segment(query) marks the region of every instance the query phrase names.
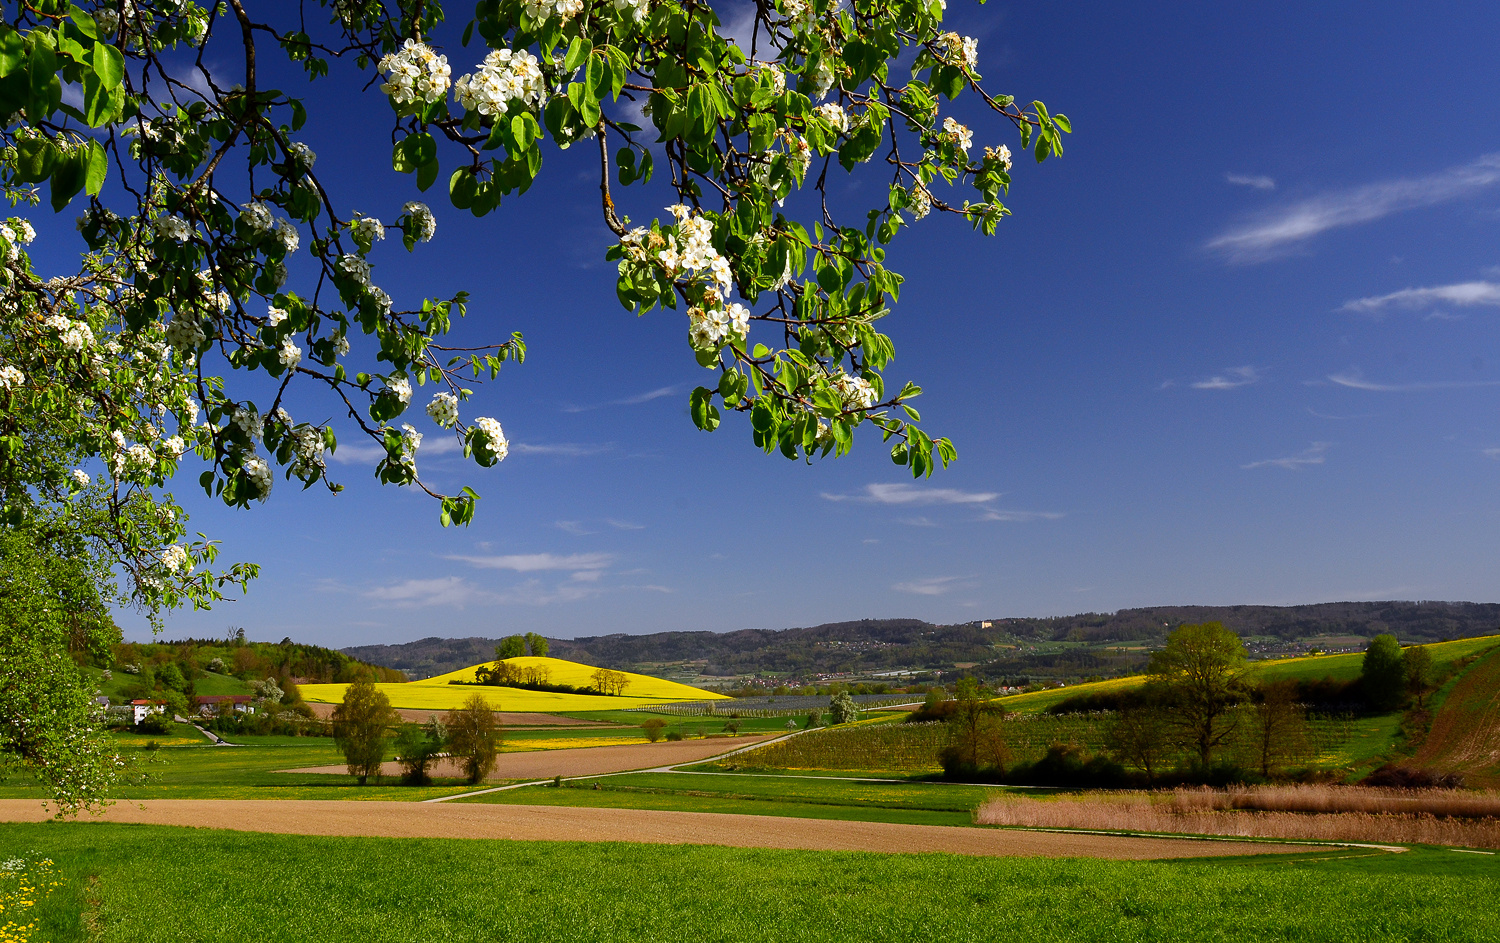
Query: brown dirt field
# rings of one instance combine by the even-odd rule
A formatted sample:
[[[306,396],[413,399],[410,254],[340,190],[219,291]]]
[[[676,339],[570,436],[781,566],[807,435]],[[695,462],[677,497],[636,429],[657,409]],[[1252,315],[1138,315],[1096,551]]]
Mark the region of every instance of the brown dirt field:
[[[580,719],[542,713],[512,712],[493,712],[498,723],[511,726],[578,727],[611,727],[619,725],[597,723]],[[403,720],[424,724],[435,713],[440,716],[445,712],[417,709],[395,709]],[[308,705],[318,718],[328,719],[337,705],[309,702]]]
[[[566,777],[587,776],[695,762],[759,742],[767,737],[746,737],[696,740],[668,741],[657,743],[550,750],[500,754],[489,780],[532,780],[549,779],[559,775]],[[440,777],[457,777],[463,775],[456,762],[446,759],[435,766],[430,775]],[[347,769],[342,764],[290,770],[286,772],[347,774]],[[396,777],[401,773],[398,763],[388,762],[382,766],[382,775]]]
[[[902,853],[937,852],[981,856],[1089,857],[1139,860],[1304,852],[1307,846],[1036,832],[959,827],[816,820],[745,815],[620,809],[370,801],[302,800],[151,800],[143,803],[119,802],[99,818],[113,822],[169,825],[300,835],[458,838],[539,841],[634,842],[658,844],[702,844],[738,847]],[[45,821],[49,816],[37,800],[0,800],[0,821]]]
[[[1468,786],[1500,787],[1500,648],[1496,648],[1469,669],[1450,693],[1414,759],[1416,765],[1462,773]]]

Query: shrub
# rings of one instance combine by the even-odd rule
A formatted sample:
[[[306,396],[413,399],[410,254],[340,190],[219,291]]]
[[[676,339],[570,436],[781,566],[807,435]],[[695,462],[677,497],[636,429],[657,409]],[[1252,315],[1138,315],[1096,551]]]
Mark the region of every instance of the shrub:
[[[153,734],[165,734],[171,731],[174,722],[172,717],[166,712],[157,713],[153,712],[144,717],[136,726],[138,732]]]
[[[641,727],[644,733],[650,742],[655,743],[662,739],[663,731],[666,725],[666,721],[660,718],[650,718],[642,723]]]
[[[665,739],[668,741],[681,741],[683,737],[682,733],[676,729],[668,731],[665,735]]]
[[[1376,787],[1388,787],[1414,789],[1440,788],[1445,789],[1458,789],[1463,787],[1463,776],[1455,772],[1442,772],[1387,763],[1373,772],[1362,781],[1361,785]]]

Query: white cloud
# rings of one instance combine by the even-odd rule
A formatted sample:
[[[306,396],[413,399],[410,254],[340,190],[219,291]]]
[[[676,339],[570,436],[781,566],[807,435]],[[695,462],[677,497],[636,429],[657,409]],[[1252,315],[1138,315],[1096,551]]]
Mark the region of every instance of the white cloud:
[[[1364,380],[1357,370],[1340,374],[1328,375],[1327,380],[1337,385],[1359,390],[1377,392],[1421,392],[1451,389],[1464,389],[1500,386],[1500,381],[1433,381],[1398,384],[1383,384]]]
[[[1277,187],[1274,179],[1265,175],[1247,175],[1231,173],[1226,173],[1225,178],[1228,183],[1236,185],[1247,186],[1255,189],[1266,190],[1273,190]]]
[[[521,573],[548,571],[567,571],[598,570],[606,568],[614,562],[616,555],[607,553],[587,553],[564,555],[539,553],[489,556],[447,555],[445,559],[469,563],[477,568],[508,570]]]
[[[1500,182],[1500,154],[1488,154],[1468,164],[1422,177],[1392,180],[1323,194],[1261,215],[1208,241],[1207,248],[1223,253],[1234,262],[1258,262],[1279,256],[1327,230],[1371,222],[1400,211],[1435,205],[1459,199]]]
[[[906,593],[929,596],[936,596],[945,594],[955,589],[963,588],[965,577],[957,576],[942,576],[921,579],[893,584],[893,589]]]
[[[562,412],[575,413],[594,410],[609,406],[616,406],[639,405],[657,399],[673,395],[678,392],[678,387],[674,385],[655,389],[627,398],[600,403],[583,405],[563,405]]]
[[[356,442],[340,443],[336,451],[328,454],[329,458],[340,464],[353,464],[374,465],[386,456],[386,451],[382,446],[363,438]],[[455,436],[427,434],[417,452],[419,463],[422,459],[462,452],[462,446]]]
[[[559,520],[553,525],[568,533],[578,536],[585,536],[597,533],[597,531],[586,529],[582,523],[577,521],[565,521]]]
[[[586,457],[611,451],[615,447],[611,444],[591,445],[572,443],[562,443],[541,445],[517,442],[511,448],[519,454],[546,455],[564,457]]]
[[[909,506],[972,504],[987,503],[999,497],[999,493],[985,492],[966,492],[955,489],[923,487],[907,483],[885,484],[872,483],[865,486],[865,494],[847,495],[825,493],[821,495],[824,499],[837,502],[849,500],[886,505]]]
[[[1481,454],[1490,459],[1500,460],[1500,448],[1488,448],[1481,450]]]
[[[1419,288],[1410,288],[1384,295],[1351,300],[1342,306],[1341,310],[1369,313],[1377,313],[1387,308],[1394,307],[1412,310],[1421,310],[1437,304],[1445,303],[1462,307],[1477,306],[1500,306],[1500,284],[1483,281],[1475,281],[1447,285]]]
[[[645,525],[643,525],[628,521],[610,518],[607,518],[603,521],[610,526],[622,530],[638,530],[645,529]]]
[[[1191,388],[1203,390],[1225,390],[1234,389],[1255,383],[1262,378],[1262,374],[1253,366],[1247,366],[1227,368],[1223,375],[1215,375],[1191,384]]]
[[[985,509],[984,513],[978,520],[984,522],[1027,522],[1039,520],[1055,520],[1063,518],[1065,514],[1058,512],[1050,512],[1028,511],[1001,509]]]
[[[1332,444],[1327,442],[1313,442],[1310,447],[1297,455],[1274,459],[1256,461],[1240,466],[1244,469],[1252,469],[1262,467],[1277,467],[1289,470],[1297,470],[1306,466],[1323,464],[1325,460],[1324,454]]]
[[[368,590],[363,594],[366,598],[403,608],[425,608],[442,606],[463,609],[473,605],[488,605],[497,601],[496,594],[477,587],[460,577],[450,576],[432,579],[410,579],[397,583]]]

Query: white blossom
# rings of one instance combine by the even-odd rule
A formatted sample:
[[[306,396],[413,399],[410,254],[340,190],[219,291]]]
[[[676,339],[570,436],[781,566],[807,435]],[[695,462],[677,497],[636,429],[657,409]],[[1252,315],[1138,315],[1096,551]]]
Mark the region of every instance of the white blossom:
[[[966,154],[972,144],[973,132],[966,126],[958,122],[952,117],[944,118],[942,126],[945,133],[944,136]]]
[[[385,239],[385,227],[380,220],[367,217],[358,217],[351,223],[350,228],[355,237],[371,243]]]
[[[287,150],[292,160],[296,164],[304,171],[311,170],[316,160],[316,155],[309,146],[301,142],[293,142],[287,145]]]
[[[91,479],[87,472],[80,469],[73,469],[70,474],[73,480],[78,487],[86,487],[90,484]]]
[[[288,311],[273,305],[268,305],[268,313],[266,317],[266,322],[268,326],[275,327],[281,324],[288,316]]]
[[[181,572],[185,574],[192,571],[192,563],[185,548],[177,544],[172,544],[162,550],[160,557],[162,567],[170,573],[175,574]]]
[[[186,444],[184,439],[180,436],[174,435],[164,440],[162,446],[165,452],[174,460],[179,459],[186,450]]]
[[[414,458],[422,442],[423,436],[415,427],[407,423],[402,425],[403,434],[402,438],[403,448],[403,453],[410,458]]]
[[[565,22],[581,13],[584,5],[582,0],[523,0],[523,8],[527,15],[538,20],[545,20],[556,14]]]
[[[254,489],[259,500],[265,501],[269,495],[273,482],[273,475],[270,467],[264,459],[257,455],[250,455],[243,462],[241,468],[247,479]]]
[[[32,224],[24,218],[17,217],[0,224],[0,234],[13,244],[29,245],[34,241],[36,234]]]
[[[263,436],[263,418],[252,409],[237,406],[232,414],[231,421],[247,437],[252,440],[260,440]]]
[[[446,392],[437,392],[426,408],[427,413],[434,423],[444,428],[451,428],[458,419],[458,403],[457,398],[454,394]]]
[[[302,351],[289,336],[282,339],[278,352],[278,359],[283,366],[290,370],[296,368],[302,358]]]
[[[386,380],[387,390],[400,402],[404,405],[409,404],[412,396],[412,388],[410,382],[405,376],[394,375]]]
[[[649,0],[613,0],[614,9],[623,17],[627,18],[637,23],[643,22],[649,13],[650,5]]]
[[[410,201],[403,206],[403,211],[407,216],[411,227],[410,234],[416,240],[422,242],[431,241],[435,234],[436,224],[435,216],[427,205],[419,201]]]
[[[840,398],[846,410],[855,410],[866,409],[874,405],[876,396],[873,386],[864,378],[840,373],[830,380],[830,384],[835,392]]]
[[[243,205],[239,218],[251,229],[256,232],[267,232],[276,224],[274,218],[269,208],[263,202],[255,201]]]
[[[530,109],[539,105],[546,93],[546,85],[537,58],[525,50],[513,51],[507,47],[489,52],[475,73],[463,75],[454,86],[454,100],[468,110],[492,117],[505,114],[511,101],[518,101]]]
[[[986,159],[996,161],[1004,171],[1009,171],[1012,166],[1012,154],[1008,147],[1003,145],[993,148],[986,147],[985,152]]]
[[[43,322],[58,333],[64,347],[73,352],[80,352],[94,345],[94,335],[87,324],[58,314],[52,314]]]
[[[401,49],[382,58],[379,63],[379,70],[389,74],[381,89],[397,106],[415,102],[430,103],[441,100],[446,94],[451,82],[451,69],[445,56],[439,55],[427,44],[408,38]]]
[[[277,221],[276,230],[277,234],[287,254],[294,254],[300,246],[300,232],[288,219],[282,218]]]
[[[158,235],[163,238],[173,239],[179,242],[185,242],[192,237],[194,229],[187,221],[175,216],[159,216],[152,222]]]
[[[366,288],[369,284],[372,268],[370,263],[365,259],[357,255],[347,253],[342,255],[338,263],[338,268],[359,285]]]
[[[738,303],[734,303],[727,308],[731,333],[743,337],[748,333],[751,314],[748,308]]]
[[[484,439],[485,447],[496,456],[497,461],[504,460],[508,454],[508,441],[505,437],[500,423],[495,418],[481,417],[476,419],[474,424]]]
[[[196,350],[205,341],[205,335],[198,317],[180,309],[165,328],[164,335],[168,344],[184,353]]]
[[[332,336],[335,351],[338,356],[344,356],[348,354],[350,350],[350,345],[348,339],[341,331]]]
[[[915,220],[920,220],[929,214],[932,208],[931,194],[923,184],[915,181],[909,193],[909,205]]]
[[[814,110],[817,115],[829,123],[838,133],[846,133],[849,128],[849,119],[842,106],[837,103],[828,103],[817,106]]]
[[[293,473],[306,480],[314,472],[323,469],[322,455],[326,444],[321,430],[316,427],[306,426],[293,430],[291,437],[294,456],[292,467]]]
[[[12,365],[7,365],[0,369],[0,390],[9,391],[19,388],[24,382],[24,374],[16,367]]]

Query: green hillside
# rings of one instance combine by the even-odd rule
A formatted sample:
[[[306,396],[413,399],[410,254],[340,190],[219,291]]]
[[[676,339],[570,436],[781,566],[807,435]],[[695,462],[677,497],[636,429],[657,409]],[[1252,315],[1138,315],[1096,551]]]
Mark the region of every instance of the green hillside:
[[[1467,785],[1488,788],[1500,788],[1500,646],[1471,665],[1434,698],[1435,710],[1430,729],[1413,756],[1413,765],[1464,775]]]

